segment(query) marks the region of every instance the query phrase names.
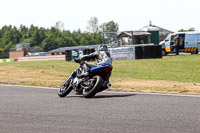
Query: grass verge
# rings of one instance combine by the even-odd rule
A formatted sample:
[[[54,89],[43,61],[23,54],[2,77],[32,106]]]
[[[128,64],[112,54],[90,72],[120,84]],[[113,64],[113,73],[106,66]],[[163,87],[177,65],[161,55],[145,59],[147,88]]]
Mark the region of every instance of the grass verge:
[[[196,94],[200,94],[200,55],[181,55],[167,58],[159,59],[129,60],[131,61],[113,61],[113,67],[114,67],[111,78],[112,90],[136,91],[147,92],[156,92],[173,93]],[[70,62],[60,61],[40,61],[36,62],[22,62],[4,63],[0,63],[0,83],[18,84],[25,85],[44,86],[59,87],[62,82],[78,67],[78,64]]]

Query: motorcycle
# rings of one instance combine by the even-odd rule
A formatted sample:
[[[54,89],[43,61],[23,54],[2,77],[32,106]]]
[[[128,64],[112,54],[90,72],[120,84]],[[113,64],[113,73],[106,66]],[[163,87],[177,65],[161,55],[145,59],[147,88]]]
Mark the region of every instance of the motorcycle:
[[[112,68],[114,68],[110,65],[104,65],[96,67],[91,67],[91,65],[86,61],[80,61],[79,63],[80,65],[69,77],[68,79],[64,81],[59,90],[58,94],[60,97],[64,97],[66,96],[73,90],[77,93],[74,93],[78,95],[82,95],[86,98],[91,98],[97,94],[97,93],[109,88],[110,86],[108,80],[111,74]],[[78,56],[81,57],[82,55]]]

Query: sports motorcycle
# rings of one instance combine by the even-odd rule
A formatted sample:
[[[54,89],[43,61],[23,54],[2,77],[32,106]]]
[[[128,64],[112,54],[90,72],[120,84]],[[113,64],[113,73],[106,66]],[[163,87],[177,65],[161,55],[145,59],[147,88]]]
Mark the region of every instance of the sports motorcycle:
[[[97,93],[102,91],[110,87],[108,80],[111,74],[111,72],[113,68],[111,65],[104,65],[96,67],[91,67],[87,61],[82,61],[78,62],[80,65],[69,77],[68,79],[64,81],[59,90],[58,94],[60,97],[64,97],[68,95],[73,89],[77,95],[82,95],[86,98],[91,98],[97,94]],[[81,57],[82,55],[78,56]]]

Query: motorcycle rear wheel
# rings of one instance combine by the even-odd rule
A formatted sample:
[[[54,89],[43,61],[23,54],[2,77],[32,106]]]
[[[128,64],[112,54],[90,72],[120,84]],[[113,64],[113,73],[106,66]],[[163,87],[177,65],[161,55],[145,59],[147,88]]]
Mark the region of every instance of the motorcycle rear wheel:
[[[92,79],[96,79],[95,80],[92,86],[92,87],[86,90],[85,88],[83,91],[83,95],[85,98],[89,98],[93,97],[97,92],[98,94],[100,87],[101,89],[102,83],[102,78],[101,77],[97,75],[97,76],[92,77]]]
[[[69,94],[72,90],[72,88],[70,84],[71,80],[69,79],[65,81],[61,86],[59,90],[58,94],[60,97],[64,97]]]

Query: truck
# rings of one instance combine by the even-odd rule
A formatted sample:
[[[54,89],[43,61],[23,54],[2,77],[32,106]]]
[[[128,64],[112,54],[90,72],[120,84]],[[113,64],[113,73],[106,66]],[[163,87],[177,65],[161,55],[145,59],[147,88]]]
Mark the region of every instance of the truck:
[[[163,56],[168,54],[169,53],[175,53],[176,51],[176,49],[174,43],[174,36],[177,35],[178,35],[179,39],[178,43],[180,53],[181,52],[185,52],[193,54],[198,54],[198,53],[200,50],[200,33],[194,32],[176,32],[178,33],[169,34],[164,40],[159,43],[159,45],[162,45],[162,54]]]

